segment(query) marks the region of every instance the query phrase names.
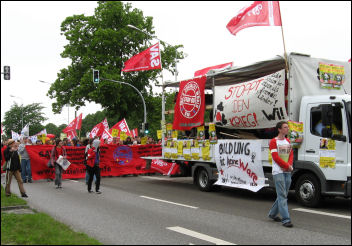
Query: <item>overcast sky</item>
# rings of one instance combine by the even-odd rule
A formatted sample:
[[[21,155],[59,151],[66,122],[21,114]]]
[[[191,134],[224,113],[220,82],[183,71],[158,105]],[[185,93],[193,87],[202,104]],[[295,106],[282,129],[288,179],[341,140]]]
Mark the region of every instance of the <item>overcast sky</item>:
[[[46,107],[43,111],[49,119],[44,124],[51,122],[57,125],[74,120],[74,109],[65,107],[61,114],[54,115],[51,111],[51,104],[55,101],[49,99],[46,95],[50,85],[38,82],[42,80],[51,83],[55,81],[58,72],[70,64],[70,60],[61,58],[60,54],[67,43],[64,36],[60,34],[60,26],[65,17],[81,14],[92,16],[98,2],[88,2],[84,1],[74,2],[67,1],[61,2],[14,2],[1,1],[1,70],[5,64],[11,66],[11,80],[4,80],[1,75],[1,121],[3,121],[5,112],[9,110],[14,101],[26,105],[37,102]],[[158,38],[173,45],[180,44],[184,45],[183,51],[189,55],[177,65],[179,73],[178,80],[193,78],[194,71],[210,66],[233,61],[235,67],[245,65],[261,60],[284,54],[281,27],[253,27],[242,30],[235,36],[231,35],[226,28],[227,23],[235,16],[242,7],[249,6],[251,2],[239,2],[235,1],[227,2],[190,2],[146,2],[131,2],[133,7],[142,10],[145,16],[152,16],[155,33]],[[316,57],[345,61],[351,58],[351,2],[324,1],[316,2],[280,2],[284,35],[287,52],[297,52],[307,54]],[[84,117],[102,108],[98,105],[92,103],[78,110],[77,115],[82,112]],[[164,71],[164,80],[174,80],[174,76]],[[117,122],[108,122],[111,126]]]

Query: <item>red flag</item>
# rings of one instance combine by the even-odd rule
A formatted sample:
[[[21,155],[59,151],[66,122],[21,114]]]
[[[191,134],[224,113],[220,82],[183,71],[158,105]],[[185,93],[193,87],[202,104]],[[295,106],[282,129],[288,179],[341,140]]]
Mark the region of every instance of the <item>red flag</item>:
[[[111,143],[113,140],[113,138],[109,132],[108,129],[104,129],[103,133],[102,133],[100,141],[103,142],[104,142],[105,139],[107,139],[107,143]]]
[[[159,43],[157,43],[146,50],[134,56],[125,62],[125,66],[123,70],[121,70],[125,72],[138,71],[142,71],[156,69],[161,69],[161,58],[160,54]]]
[[[76,137],[77,137],[77,135],[76,130],[71,130],[64,132],[67,134],[67,138],[70,140],[71,140]]]
[[[179,173],[180,169],[179,170],[179,165],[175,163],[163,161],[164,160],[160,160],[154,159],[156,160],[152,160],[150,169],[154,171],[158,172],[164,175],[173,175]]]
[[[78,130],[76,129],[80,130],[81,129],[82,121],[82,112],[76,119],[76,124],[75,129]]]
[[[204,93],[206,79],[206,75],[201,77],[192,79],[181,82],[176,104],[175,105],[174,116],[173,129],[182,130],[189,130],[195,127],[200,126],[204,124],[205,98]]]
[[[109,130],[109,128],[108,123],[106,117],[102,122],[93,127],[93,128],[90,133],[89,137],[92,138],[94,138],[95,136],[99,136],[98,137],[102,135],[104,131],[105,130]]]
[[[231,19],[231,20],[226,26],[230,33],[234,35],[242,29],[254,26],[282,26],[279,5],[279,1],[255,1],[250,7],[244,8],[240,11],[238,15]]]
[[[133,137],[138,137],[138,128],[136,128],[131,131]]]
[[[218,69],[218,70],[229,67],[232,67],[233,63],[231,62],[229,63],[227,63],[223,64],[210,67],[205,68],[197,71],[195,72],[194,77],[195,77],[207,74],[208,71]]]
[[[126,132],[126,133],[129,137],[131,134],[131,133],[127,124],[126,120],[124,119],[114,125],[110,130],[112,131],[112,129],[119,129],[121,131]]]
[[[81,129],[82,119],[82,113],[72,121],[66,128],[62,130],[65,134],[66,133],[70,131],[74,131],[78,129]]]

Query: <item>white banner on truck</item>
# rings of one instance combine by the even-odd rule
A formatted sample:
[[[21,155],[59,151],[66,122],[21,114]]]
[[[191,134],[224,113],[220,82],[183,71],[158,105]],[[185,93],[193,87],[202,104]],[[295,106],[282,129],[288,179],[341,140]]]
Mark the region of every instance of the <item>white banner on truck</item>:
[[[287,115],[285,107],[284,89],[285,89],[285,70],[281,70],[275,73],[253,80],[228,86],[215,86],[215,116],[217,125],[228,128],[245,129],[255,129],[275,127],[276,123],[283,120],[287,120]]]
[[[247,189],[256,192],[265,186],[265,180],[263,168],[261,161],[261,140],[219,140],[215,147],[215,157],[217,168],[219,172],[218,177],[218,181],[214,184],[233,187]]]

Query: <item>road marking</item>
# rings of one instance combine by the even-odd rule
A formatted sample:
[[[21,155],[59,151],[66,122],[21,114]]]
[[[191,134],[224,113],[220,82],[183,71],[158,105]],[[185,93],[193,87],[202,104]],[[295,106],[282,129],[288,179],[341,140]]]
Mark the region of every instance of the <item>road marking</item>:
[[[322,212],[318,211],[312,210],[301,208],[297,208],[295,209],[291,209],[297,211],[310,213],[324,215],[329,216],[342,218],[351,219],[351,216],[342,215],[338,214]]]
[[[74,180],[70,180],[74,182],[80,182],[75,180]]]
[[[169,227],[165,229],[171,230],[182,234],[183,234],[196,238],[209,242],[213,243],[217,245],[237,245],[217,238],[213,237],[200,233],[190,230],[180,227]]]
[[[198,209],[198,207],[191,206],[179,203],[172,202],[164,200],[154,198],[145,196],[140,196],[140,197],[148,199],[157,201],[171,204],[185,207],[194,209]]]
[[[193,182],[191,178],[189,177],[178,177],[174,178],[166,177],[156,177],[144,176],[140,176],[141,178],[154,180],[165,181],[181,183],[189,183],[191,184]]]

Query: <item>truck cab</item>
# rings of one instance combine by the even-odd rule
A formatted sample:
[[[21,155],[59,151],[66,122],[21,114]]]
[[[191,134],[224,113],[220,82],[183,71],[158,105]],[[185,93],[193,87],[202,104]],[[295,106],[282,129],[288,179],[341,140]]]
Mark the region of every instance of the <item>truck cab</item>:
[[[347,95],[342,95],[334,96],[324,95],[322,96],[306,96],[302,97],[300,113],[300,121],[304,122],[304,140],[301,147],[298,150],[298,157],[294,164],[295,170],[293,174],[293,186],[295,189],[297,199],[302,203],[308,206],[316,206],[319,202],[321,196],[337,196],[335,195],[350,197],[351,177],[351,97]],[[324,167],[320,165],[321,151],[324,151],[321,145],[322,139],[332,139],[335,144],[335,151],[331,154],[336,158],[334,167]]]

